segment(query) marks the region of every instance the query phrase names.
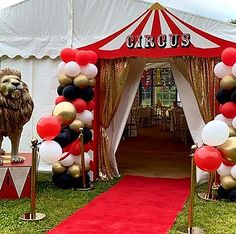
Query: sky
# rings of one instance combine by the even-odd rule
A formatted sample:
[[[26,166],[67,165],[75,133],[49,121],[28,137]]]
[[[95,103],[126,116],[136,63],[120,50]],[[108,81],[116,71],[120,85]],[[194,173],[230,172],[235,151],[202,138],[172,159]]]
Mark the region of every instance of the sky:
[[[164,6],[175,8],[180,10],[189,12],[203,16],[229,22],[232,19],[236,19],[236,0],[145,0],[148,2],[153,2],[153,3],[157,2]]]
[[[208,17],[221,20],[224,21],[229,21],[232,19],[236,19],[236,0],[144,0],[144,1],[156,3],[157,2],[163,5],[163,6],[167,6],[181,10],[189,12]],[[0,9],[15,3],[23,1],[24,0],[0,0]]]

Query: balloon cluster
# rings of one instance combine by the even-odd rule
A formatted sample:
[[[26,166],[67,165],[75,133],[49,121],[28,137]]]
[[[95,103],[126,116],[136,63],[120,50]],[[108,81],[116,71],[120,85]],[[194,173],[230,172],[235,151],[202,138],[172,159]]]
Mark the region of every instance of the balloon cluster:
[[[58,79],[59,85],[57,89],[58,96],[55,101],[55,106],[52,112],[52,115],[45,116],[40,119],[37,124],[37,134],[44,140],[39,147],[39,154],[42,160],[52,165],[53,176],[53,180],[57,186],[66,189],[66,188],[77,187],[81,185],[82,170],[81,159],[81,145],[79,137],[82,131],[83,133],[84,149],[84,163],[86,172],[90,171],[91,160],[88,151],[91,150],[92,137],[92,131],[93,111],[95,106],[93,89],[96,83],[95,78],[98,72],[96,65],[97,57],[96,53],[92,51],[81,51],[68,48],[64,48],[60,54],[61,60],[62,60],[58,66]]]
[[[223,50],[221,57],[222,61],[215,65],[214,70],[215,75],[220,79],[220,90],[216,93],[216,98],[220,105],[219,108],[219,114],[211,121],[205,125],[202,131],[202,140],[204,145],[196,150],[194,154],[194,159],[197,166],[204,171],[211,172],[217,171],[220,176],[221,182],[221,186],[218,194],[223,194],[222,191],[227,189],[228,197],[230,191],[236,188],[236,49],[231,47],[230,47]],[[236,191],[230,197],[231,200],[236,200]]]

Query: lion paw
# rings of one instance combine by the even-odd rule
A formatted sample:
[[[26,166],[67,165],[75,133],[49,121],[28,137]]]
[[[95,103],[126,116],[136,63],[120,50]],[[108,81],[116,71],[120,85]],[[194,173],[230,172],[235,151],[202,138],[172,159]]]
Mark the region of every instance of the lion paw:
[[[25,158],[21,156],[17,156],[19,155],[16,156],[12,156],[11,160],[13,164],[14,163],[23,163],[25,160]]]

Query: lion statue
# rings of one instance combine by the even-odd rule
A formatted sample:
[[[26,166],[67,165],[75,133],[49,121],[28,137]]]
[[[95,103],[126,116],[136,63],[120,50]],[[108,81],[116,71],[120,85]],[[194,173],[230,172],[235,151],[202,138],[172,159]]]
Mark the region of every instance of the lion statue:
[[[0,70],[0,150],[3,141],[3,137],[9,137],[11,144],[11,161],[16,163],[23,162],[24,158],[18,155],[19,146],[21,134],[24,124],[30,120],[34,106],[33,101],[29,93],[27,85],[21,80],[21,72],[7,68]],[[4,161],[0,159],[0,165]],[[3,149],[0,153],[4,154]]]

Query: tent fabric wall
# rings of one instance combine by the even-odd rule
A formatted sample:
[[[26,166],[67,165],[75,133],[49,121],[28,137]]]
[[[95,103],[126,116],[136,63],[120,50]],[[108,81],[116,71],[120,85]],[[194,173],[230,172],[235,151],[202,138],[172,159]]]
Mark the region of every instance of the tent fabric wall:
[[[130,111],[136,94],[141,77],[144,68],[146,64],[146,59],[140,58],[136,58],[131,60],[130,65],[130,71],[129,71],[127,83],[124,90],[118,107],[115,115],[107,131],[109,139],[109,145],[110,159],[111,167],[113,170],[113,176],[119,176],[119,173],[117,165],[116,160],[115,154],[116,152],[122,136],[128,117]]]

